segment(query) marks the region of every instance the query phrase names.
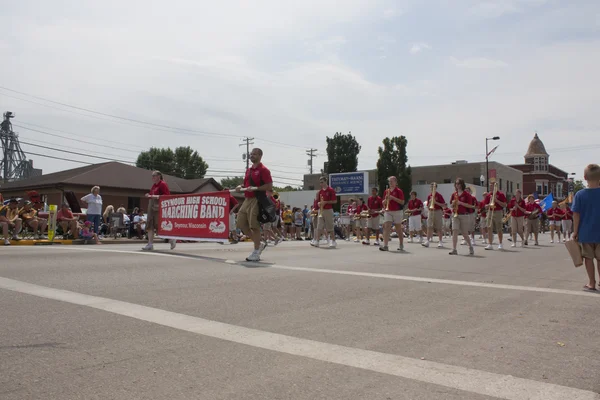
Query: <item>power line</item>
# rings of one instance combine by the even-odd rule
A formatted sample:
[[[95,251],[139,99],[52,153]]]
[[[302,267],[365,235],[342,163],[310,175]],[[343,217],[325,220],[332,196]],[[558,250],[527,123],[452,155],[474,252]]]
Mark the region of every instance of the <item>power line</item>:
[[[135,162],[133,161],[121,160],[113,158],[109,158],[105,157],[92,155],[83,153],[76,152],[60,149],[54,148],[52,147],[39,145],[22,141],[20,141],[21,144],[25,144],[31,146],[42,148],[55,151],[63,152],[65,153],[94,158],[111,161],[116,161],[129,164],[135,164]]]
[[[306,154],[309,156],[309,160],[308,164],[310,169],[310,173],[312,176],[313,172],[313,159],[315,156],[315,154],[314,153],[318,150],[316,149],[310,148],[312,149],[306,150]]]

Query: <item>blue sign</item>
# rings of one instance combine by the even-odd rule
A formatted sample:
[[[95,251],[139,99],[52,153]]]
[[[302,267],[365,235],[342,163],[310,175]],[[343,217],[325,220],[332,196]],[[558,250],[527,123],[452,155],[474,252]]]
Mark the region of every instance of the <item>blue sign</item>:
[[[335,190],[338,195],[349,195],[368,194],[368,188],[369,184],[368,177],[368,172],[364,171],[365,172],[360,172],[338,173],[329,175],[329,185]]]

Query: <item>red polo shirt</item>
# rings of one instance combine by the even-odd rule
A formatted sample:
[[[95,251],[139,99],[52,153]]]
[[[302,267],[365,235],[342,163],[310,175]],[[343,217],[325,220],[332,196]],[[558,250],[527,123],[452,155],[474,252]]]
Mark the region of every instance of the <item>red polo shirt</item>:
[[[566,214],[566,220],[572,220],[573,218],[573,213],[571,209],[567,206],[565,210],[564,210]]]
[[[404,195],[402,191],[399,187],[397,187],[390,191],[390,196],[395,197],[401,200],[404,200]],[[398,211],[402,209],[402,205],[395,201],[390,199],[388,207],[389,211]]]
[[[560,219],[561,211],[558,207],[556,208],[552,208],[548,209],[546,213],[548,217],[548,219],[554,221],[559,221]]]
[[[57,221],[61,221],[65,219],[65,218],[69,219],[73,219],[74,217],[73,213],[69,210],[63,211],[62,207],[58,212],[57,215]]]
[[[443,209],[443,215],[445,219],[450,219],[452,215],[452,210],[450,208],[446,207],[447,208]]]
[[[458,201],[461,202],[468,204],[472,204],[472,197],[467,191],[463,191],[461,194],[457,194],[457,192],[454,192],[451,196],[451,197],[450,201],[452,205],[452,202],[458,198]],[[464,206],[460,205],[458,207],[458,213],[459,215],[464,214],[468,214],[468,208]],[[451,209],[454,210],[454,207]]]
[[[265,184],[272,183],[272,179],[270,171],[260,162],[257,166],[253,166],[247,169],[244,180],[244,186],[245,188],[253,186],[255,187],[259,187]],[[244,194],[246,198],[253,198],[257,195],[253,192],[246,191]],[[253,183],[249,181],[252,176]]]
[[[333,188],[328,186],[327,188],[323,189],[320,190],[318,194],[318,201],[321,201],[321,196],[323,197],[323,201],[333,201],[337,199],[337,195],[334,189]],[[323,208],[326,209],[331,209],[333,208],[333,204],[325,204]]]
[[[435,202],[443,204],[445,201],[442,195],[438,192],[436,192],[435,197]],[[427,199],[428,203],[428,205],[431,204],[431,194],[429,194]],[[440,205],[439,207],[436,203],[435,208],[435,210],[441,210],[443,209]]]
[[[472,201],[471,204],[476,207],[472,209],[468,209],[468,213],[475,213],[478,207],[479,203],[476,198],[476,197],[471,194]]]
[[[498,199],[501,202],[506,203],[507,200],[505,194],[500,191],[496,191],[496,203],[493,208],[493,211],[500,211],[504,208],[497,204]],[[485,205],[489,205],[491,201],[492,196],[491,192],[490,194],[488,194],[484,200]]]
[[[416,198],[415,200],[409,200],[408,205],[408,209],[414,212],[409,215],[413,216],[420,215],[422,211],[413,211],[423,207],[423,203],[420,199]]]
[[[382,201],[381,197],[377,196],[370,196],[368,199],[367,203],[370,210],[381,210],[382,206]],[[377,216],[380,214],[378,213],[371,213],[372,216]]]
[[[539,214],[538,215],[542,213],[542,210],[538,203],[527,203],[525,207],[526,211],[531,212],[532,212],[537,209]]]
[[[511,209],[517,205],[522,208],[526,210],[526,205],[525,200],[521,198],[517,203],[517,201],[515,197],[513,197],[509,203],[507,208]],[[518,208],[515,209],[511,211],[511,216],[516,217],[521,217],[525,215],[523,211]]]
[[[164,180],[160,180],[160,181],[152,186],[149,193],[151,195],[170,195],[170,192],[168,186]]]

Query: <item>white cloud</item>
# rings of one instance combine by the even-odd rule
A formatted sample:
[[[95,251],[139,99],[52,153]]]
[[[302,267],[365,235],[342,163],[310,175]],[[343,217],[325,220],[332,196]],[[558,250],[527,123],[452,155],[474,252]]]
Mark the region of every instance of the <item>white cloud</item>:
[[[454,57],[451,57],[450,60],[456,67],[474,69],[484,69],[503,68],[508,66],[508,64],[500,60],[497,60],[486,58],[481,57],[467,58],[460,60]]]
[[[488,1],[480,3],[470,8],[468,14],[475,17],[482,18],[497,18],[509,14],[520,13],[531,7],[541,6],[546,3],[547,0],[499,0],[495,1]]]
[[[426,43],[416,43],[412,45],[409,51],[412,54],[416,54],[421,52],[425,50],[430,50],[431,48],[431,46]]]
[[[403,10],[395,8],[389,8],[385,10],[384,9],[383,15],[385,19],[392,19],[396,17],[398,17],[404,14]]]

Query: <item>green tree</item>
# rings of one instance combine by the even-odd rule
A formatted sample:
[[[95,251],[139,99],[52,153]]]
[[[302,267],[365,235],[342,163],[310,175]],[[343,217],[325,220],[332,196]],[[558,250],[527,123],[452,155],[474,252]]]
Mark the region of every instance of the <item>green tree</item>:
[[[361,149],[355,137],[350,134],[352,133],[344,134],[340,132],[336,132],[333,138],[326,137],[327,147],[326,151],[328,158],[327,167],[325,171],[328,174],[334,173],[351,172],[357,171],[358,163],[358,155]]]
[[[238,186],[243,184],[244,177],[243,176],[240,176],[236,177],[231,177],[223,178],[220,183],[225,188],[234,188]]]
[[[195,179],[204,177],[208,169],[208,165],[196,151],[194,151],[189,147],[178,147],[174,151],[169,148],[151,148],[147,151],[141,152],[138,157],[136,163],[136,167],[154,170],[160,170],[163,174],[175,176],[186,179]]]
[[[586,187],[583,181],[584,180],[575,180],[574,183],[574,190],[573,194],[577,193],[578,191],[583,189]]]
[[[398,184],[407,199],[412,188],[412,184],[411,167],[406,165],[408,160],[407,153],[407,140],[404,135],[399,137],[385,138],[382,143],[383,147],[379,146],[378,150],[379,158],[377,164],[377,178],[380,194],[382,197],[387,184],[387,180],[389,176],[396,176],[398,180]]]

